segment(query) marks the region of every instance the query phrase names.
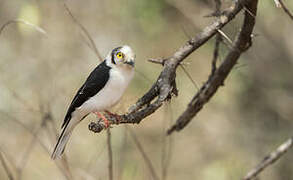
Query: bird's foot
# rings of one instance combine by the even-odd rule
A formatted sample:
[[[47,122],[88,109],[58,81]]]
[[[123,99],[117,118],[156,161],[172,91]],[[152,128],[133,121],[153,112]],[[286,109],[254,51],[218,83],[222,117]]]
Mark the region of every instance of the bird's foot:
[[[105,110],[105,112],[109,115],[107,116],[114,117],[116,119],[117,123],[118,124],[119,124],[121,120],[121,116],[115,113],[113,113],[109,111]]]
[[[106,130],[110,125],[110,122],[109,121],[104,115],[99,112],[95,112],[95,114],[96,114],[98,118],[102,119],[104,122]]]

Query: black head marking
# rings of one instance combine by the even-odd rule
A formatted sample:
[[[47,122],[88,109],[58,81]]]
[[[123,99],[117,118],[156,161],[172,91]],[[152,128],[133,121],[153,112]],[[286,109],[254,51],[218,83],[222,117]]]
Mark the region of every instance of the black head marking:
[[[123,47],[118,47],[114,49],[113,48],[111,55],[111,60],[113,64],[117,64],[116,63],[114,60],[115,53]]]

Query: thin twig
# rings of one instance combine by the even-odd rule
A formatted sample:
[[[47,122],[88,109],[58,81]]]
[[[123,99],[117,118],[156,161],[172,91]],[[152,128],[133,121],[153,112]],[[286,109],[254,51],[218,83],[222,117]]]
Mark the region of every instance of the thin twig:
[[[74,22],[74,23],[78,25],[78,26],[86,36],[86,37],[90,42],[85,41],[86,45],[92,50],[94,51],[94,52],[101,62],[103,61],[103,59],[93,39],[90,34],[87,30],[75,17],[72,13],[71,11],[66,4],[65,2],[64,5],[64,6],[66,10]],[[151,80],[145,76],[142,72],[140,72],[136,69],[135,71],[146,80],[149,82],[151,82]]]
[[[28,127],[30,126],[28,126],[21,121],[19,120],[15,117],[4,111],[0,109],[0,114],[1,114],[7,117],[8,119],[9,117],[9,122],[12,122],[19,125],[30,134],[33,136],[36,136],[36,138],[41,146],[41,148],[42,146],[44,150],[49,153],[49,149],[46,146],[44,142],[42,142],[40,138],[35,134],[34,134],[33,130],[30,130],[32,129]]]
[[[217,66],[217,61],[219,57],[218,58],[219,54],[219,51],[220,43],[222,39],[220,34],[217,34],[216,37],[215,45],[213,53],[212,66],[211,71],[211,75],[212,75],[216,72]]]
[[[44,113],[42,117],[41,123],[37,129],[32,133],[36,135],[37,136],[33,136],[27,148],[22,156],[21,160],[17,168],[17,172],[18,174],[17,179],[21,180],[22,178],[22,173],[30,157],[30,155],[32,151],[36,144],[39,133],[47,124],[50,119],[50,114],[46,113]],[[40,109],[42,109],[41,107]]]
[[[166,59],[161,58],[159,59],[150,58],[149,60],[148,58],[148,61],[153,63],[158,64],[164,65],[164,63]]]
[[[272,152],[263,159],[256,167],[249,171],[245,177],[244,176],[243,180],[251,180],[253,179],[268,167],[278,160],[280,158],[291,148],[292,148],[293,142],[293,137],[292,137],[278,147],[275,151]]]
[[[95,53],[97,57],[98,57],[100,61],[103,61],[103,59],[101,55],[100,54],[100,53],[97,48],[94,41],[91,36],[87,30],[74,16],[71,12],[67,5],[66,4],[65,2],[64,5],[64,6],[66,10],[74,22],[75,23],[81,28],[82,32],[84,32],[86,36],[90,42],[91,46]]]
[[[219,52],[220,42],[222,41],[221,34],[222,36],[221,32],[223,31],[219,30],[217,31],[219,32],[216,36],[215,46],[214,49],[212,63],[211,74],[213,75],[215,72],[217,68],[217,63]],[[221,0],[214,0],[215,4],[215,12],[213,13],[217,14],[221,14],[221,4],[222,6]],[[223,34],[225,35],[224,32]]]
[[[199,86],[198,85],[193,79],[189,73],[185,68],[184,66],[180,64],[179,67],[180,65],[180,67],[189,79],[192,83],[194,87],[198,90],[199,90]]]
[[[108,128],[107,131],[107,139],[108,155],[108,166],[109,180],[113,180],[113,156],[111,142],[111,135],[110,128]]]
[[[162,169],[162,180],[166,180],[167,179],[168,171],[169,167],[170,167],[172,155],[173,137],[171,136],[166,136],[165,133],[167,126],[170,126],[173,122],[173,113],[170,100],[165,105],[165,111],[167,112],[163,113],[166,115],[164,119],[169,122],[165,123],[167,122],[164,122],[163,135],[162,155],[161,161]]]
[[[151,78],[148,78],[145,74],[141,72],[136,69],[135,70],[136,74],[141,75],[139,76],[143,77],[143,79],[147,81],[147,82],[151,84],[152,82],[153,81],[149,79]]]
[[[8,165],[5,160],[4,155],[0,149],[0,160],[3,167],[9,179],[10,180],[14,180],[13,174],[9,168]]]
[[[12,116],[4,111],[0,110],[0,113],[3,114],[9,118],[14,122],[22,126],[28,133],[32,135],[32,140],[28,148],[25,152],[18,168],[16,168],[16,169],[18,173],[17,179],[21,179],[21,177],[22,171],[25,166],[26,163],[29,158],[29,155],[32,150],[34,145],[35,145],[35,142],[38,142],[45,151],[49,154],[51,154],[49,150],[46,146],[41,140],[38,135],[38,132],[42,129],[40,128],[46,125],[43,120],[41,127],[36,130],[37,131],[32,131],[29,127],[15,117]],[[45,30],[38,26],[24,20],[18,19],[14,20],[11,20],[2,25],[0,29],[0,35],[7,26],[11,24],[15,24],[19,23],[27,25],[31,27],[38,32],[39,32],[47,37],[47,34]],[[32,112],[36,112],[42,114],[44,113],[36,109],[24,100],[16,93],[12,90],[8,91],[11,92],[14,98],[24,105],[24,107],[29,107],[28,111]],[[65,171],[69,174],[64,174],[64,169],[55,162],[56,165],[64,175],[66,178],[72,180],[73,178],[70,171]],[[68,163],[64,163],[62,164],[67,164],[68,166]]]
[[[217,16],[220,16],[221,12],[221,4],[222,6],[221,0],[214,0],[215,6],[215,14],[220,14]]]
[[[15,117],[4,111],[0,109],[0,113],[8,118],[9,118],[9,122],[12,122],[19,125],[31,135],[35,138],[35,139],[48,154],[51,155],[51,151],[49,149],[45,144],[40,138],[39,135],[35,133],[32,129],[21,121],[19,120]],[[54,161],[56,165],[60,171],[66,178],[66,179],[70,180],[72,179],[71,176],[65,173],[64,169],[66,169],[67,168],[63,168],[56,162],[58,161]]]
[[[118,168],[116,179],[123,179],[124,175],[123,174],[125,173],[125,169],[127,162],[128,157],[127,156],[129,144],[128,141],[129,138],[126,125],[123,129],[123,131],[121,135],[122,139],[121,142],[121,146],[119,152],[118,163],[117,170]]]
[[[129,128],[127,128],[127,129],[131,136],[135,144],[143,158],[150,172],[153,179],[154,180],[159,180],[158,175],[157,175],[155,170],[153,166],[151,161],[145,152],[144,149],[140,143],[137,137],[136,138],[136,134]]]
[[[0,29],[0,36],[1,34],[6,27],[11,24],[15,24],[19,23],[27,25],[31,27],[38,32],[39,32],[47,37],[47,34],[45,30],[40,27],[29,22],[21,19],[18,19],[14,20],[10,20],[3,24]]]
[[[47,119],[44,121],[43,129],[46,130],[48,136],[53,144],[55,143],[55,141],[58,136],[58,132],[57,131],[55,122],[53,118],[52,112],[50,106],[50,104],[48,104],[46,109],[45,110],[42,106],[40,107],[42,114],[43,119]],[[71,180],[75,179],[70,169],[69,164],[66,157],[66,154],[64,154],[60,161],[54,161],[56,165],[66,179]],[[52,129],[48,126],[50,124],[46,122],[50,122]],[[48,153],[51,154],[51,152]]]
[[[29,112],[31,112],[35,113],[40,114],[40,110],[36,108],[32,105],[26,100],[21,97],[20,94],[15,91],[15,89],[11,88],[10,89],[7,85],[6,87],[8,91],[11,95],[13,98],[14,99],[18,101],[20,103],[21,103],[23,108]],[[8,83],[7,84],[9,83],[5,81],[4,83]]]
[[[187,33],[187,32],[186,28],[182,25],[181,28],[185,36],[189,39],[193,38]]]
[[[290,18],[292,21],[293,19],[293,15],[283,2],[283,0],[275,0],[275,2],[277,6],[277,7],[281,7],[284,11]]]
[[[22,179],[22,174],[24,173],[22,173],[29,159],[31,153],[36,144],[37,140],[37,136],[33,136],[27,148],[23,154],[21,158],[20,162],[17,168],[17,179],[20,180]],[[40,131],[42,128],[42,126],[41,126],[33,133],[37,135],[38,135]]]

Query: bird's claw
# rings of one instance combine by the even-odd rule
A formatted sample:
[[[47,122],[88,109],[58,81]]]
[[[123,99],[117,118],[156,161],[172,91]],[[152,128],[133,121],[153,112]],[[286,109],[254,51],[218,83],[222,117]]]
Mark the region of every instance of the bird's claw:
[[[106,112],[108,116],[113,117],[115,118],[116,122],[116,124],[119,124],[121,120],[121,116],[119,115],[106,110],[105,112]]]
[[[110,123],[108,119],[102,114],[98,112],[95,112],[95,113],[99,119],[102,119],[104,123],[105,128],[106,130],[109,126],[110,128]]]

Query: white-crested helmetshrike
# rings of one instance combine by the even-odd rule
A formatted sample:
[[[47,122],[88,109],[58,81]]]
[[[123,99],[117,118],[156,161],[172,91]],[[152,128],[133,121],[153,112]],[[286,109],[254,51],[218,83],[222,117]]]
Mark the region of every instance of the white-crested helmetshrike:
[[[134,75],[134,68],[135,54],[129,46],[125,45],[124,46],[118,47],[112,50],[107,56],[104,61],[95,68],[90,74],[83,85],[80,88],[73,99],[69,107],[65,116],[64,121],[62,125],[62,132],[59,138],[55,147],[52,155],[52,159],[54,159],[61,156],[70,137],[75,126],[89,114],[94,113],[96,114],[105,121],[105,125],[108,126],[109,124],[107,120],[100,112],[104,111],[109,113],[108,110],[118,102],[122,96],[129,84]]]

